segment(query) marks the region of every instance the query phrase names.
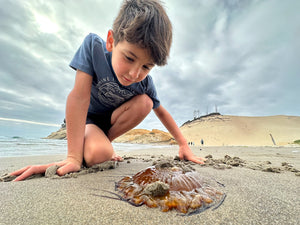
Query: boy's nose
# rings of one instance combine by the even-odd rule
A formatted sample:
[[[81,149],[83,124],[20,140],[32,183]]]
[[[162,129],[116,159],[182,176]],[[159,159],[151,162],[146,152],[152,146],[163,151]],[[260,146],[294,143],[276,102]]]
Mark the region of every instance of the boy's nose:
[[[137,79],[139,77],[141,70],[139,67],[133,67],[129,72],[130,77],[133,79]]]

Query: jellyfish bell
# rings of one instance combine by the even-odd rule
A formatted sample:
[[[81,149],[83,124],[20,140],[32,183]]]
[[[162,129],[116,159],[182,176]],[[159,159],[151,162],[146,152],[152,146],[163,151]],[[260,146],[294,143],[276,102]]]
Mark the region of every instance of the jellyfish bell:
[[[152,208],[160,207],[161,211],[165,212],[174,209],[183,214],[191,214],[201,212],[213,206],[218,207],[224,200],[226,195],[221,189],[220,187],[216,188],[216,183],[213,179],[209,179],[203,176],[184,163],[172,161],[160,162],[139,172],[131,177],[128,176],[123,178],[116,183],[116,188],[119,192],[122,200],[127,201],[133,205],[139,206],[144,204]]]

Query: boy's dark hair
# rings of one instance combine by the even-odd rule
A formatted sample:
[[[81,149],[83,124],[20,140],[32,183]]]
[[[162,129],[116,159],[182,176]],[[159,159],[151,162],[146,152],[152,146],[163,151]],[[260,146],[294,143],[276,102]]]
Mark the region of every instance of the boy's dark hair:
[[[161,66],[166,64],[169,55],[172,39],[172,25],[166,13],[159,0],[124,0],[119,13],[113,24],[113,34],[115,45],[124,40],[125,40],[132,44],[138,44],[140,47],[148,49],[153,60],[156,65]]]

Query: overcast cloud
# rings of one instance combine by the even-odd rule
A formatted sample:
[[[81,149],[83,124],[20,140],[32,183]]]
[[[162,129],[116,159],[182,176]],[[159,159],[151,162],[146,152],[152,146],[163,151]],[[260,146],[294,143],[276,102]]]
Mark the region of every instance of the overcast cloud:
[[[199,110],[201,115],[215,111],[215,105],[221,114],[249,116],[286,115],[300,115],[299,92],[300,84],[300,16],[299,12],[300,1],[296,0],[230,0],[166,0],[165,5],[173,25],[174,39],[168,66],[158,67],[151,71],[162,104],[173,116],[179,125],[193,118],[193,110]],[[45,1],[39,0],[1,0],[0,14],[0,136],[45,136],[57,129],[51,125],[61,124],[64,118],[66,97],[74,85],[75,72],[67,66],[84,38],[90,32],[99,34],[105,39],[121,4],[121,0],[88,0],[82,1],[60,0]],[[152,112],[149,116],[138,128],[150,128],[164,129]],[[25,123],[21,120],[32,121],[36,123]]]

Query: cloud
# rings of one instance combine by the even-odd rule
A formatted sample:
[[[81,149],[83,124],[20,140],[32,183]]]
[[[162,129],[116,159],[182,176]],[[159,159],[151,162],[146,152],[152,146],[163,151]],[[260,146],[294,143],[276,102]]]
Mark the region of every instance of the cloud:
[[[163,106],[168,109],[179,125],[192,118],[194,110],[200,110],[201,114],[214,111],[216,105],[222,114],[258,116],[282,114],[299,116],[300,106],[298,102],[300,79],[299,72],[300,44],[298,40],[300,34],[299,1],[267,1],[247,0],[221,1],[213,0],[185,1],[176,0],[164,2],[173,25],[174,39],[168,66],[155,68],[151,73],[156,85]],[[63,120],[67,96],[74,84],[75,72],[67,66],[86,35],[91,32],[96,33],[105,38],[117,13],[122,0],[102,1],[89,0],[82,1],[48,1],[32,0],[30,1],[6,1],[6,6],[0,9],[0,117],[30,121],[37,121],[48,124],[58,124]],[[150,129],[155,128],[164,129],[152,113],[139,127]]]
[[[174,8],[169,9],[173,20],[176,44],[173,49],[169,65],[166,69],[161,71],[157,77],[160,95],[167,96],[171,110],[179,117],[183,118],[182,105],[191,116],[194,109],[199,109],[204,114],[208,106],[211,112],[216,104],[223,114],[248,115],[297,114],[300,106],[290,105],[292,100],[297,101],[295,92],[286,91],[292,89],[296,91],[295,84],[299,84],[299,66],[295,61],[299,54],[299,45],[295,38],[299,32],[299,17],[295,7],[286,2],[280,1],[265,2],[253,1],[225,1],[221,3],[217,1],[195,1],[191,2],[178,2],[174,4]],[[170,104],[176,100],[182,102],[179,109],[178,105]],[[182,14],[177,14],[180,7]],[[282,10],[287,13],[283,17]]]
[[[6,118],[1,118],[0,116],[0,120],[5,121],[9,121],[19,123],[24,123],[38,125],[47,126],[58,127],[61,125],[55,124],[43,123],[39,122],[31,121],[16,119]]]

